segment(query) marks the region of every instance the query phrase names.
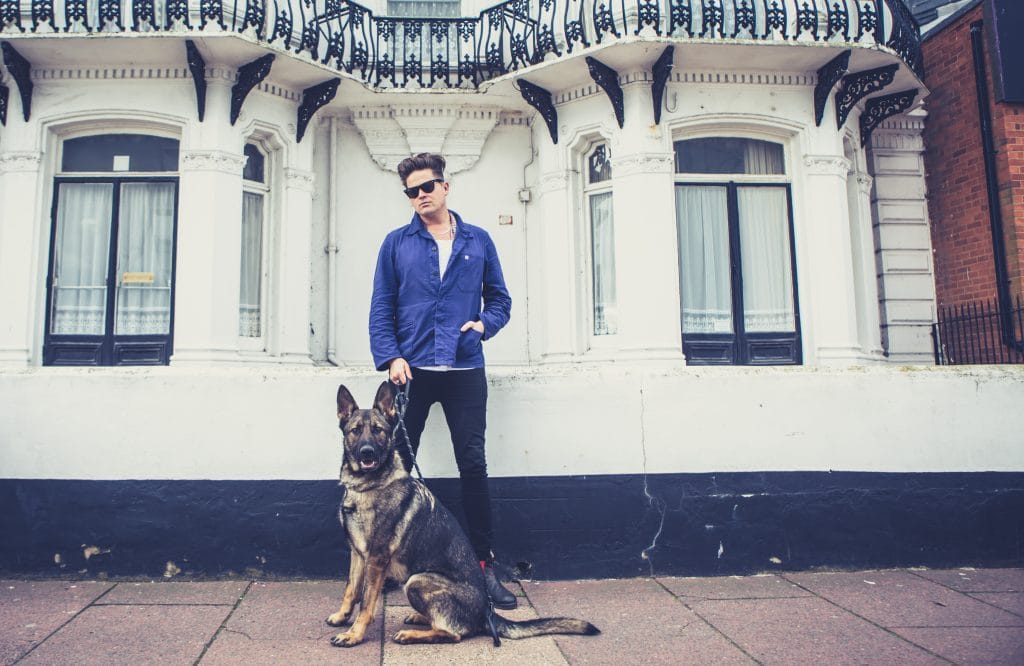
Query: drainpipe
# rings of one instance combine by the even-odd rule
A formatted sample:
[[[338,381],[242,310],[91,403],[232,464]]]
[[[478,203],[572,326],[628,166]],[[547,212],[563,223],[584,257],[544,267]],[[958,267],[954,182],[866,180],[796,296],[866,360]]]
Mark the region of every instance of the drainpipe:
[[[328,243],[325,249],[328,260],[328,286],[327,290],[328,304],[327,331],[327,361],[333,365],[338,366],[336,350],[337,325],[335,320],[336,314],[336,280],[338,247],[337,242],[338,211],[337,176],[336,170],[337,166],[338,129],[336,116],[332,115],[329,119],[329,135],[328,184]]]
[[[983,47],[983,20],[970,24],[972,51],[984,162],[987,195],[996,277],[997,296],[1000,312],[1001,334],[1003,345],[1019,350],[1024,349],[1024,341],[1016,338],[1013,319],[1008,266],[999,196],[999,191],[992,131],[988,89]]]

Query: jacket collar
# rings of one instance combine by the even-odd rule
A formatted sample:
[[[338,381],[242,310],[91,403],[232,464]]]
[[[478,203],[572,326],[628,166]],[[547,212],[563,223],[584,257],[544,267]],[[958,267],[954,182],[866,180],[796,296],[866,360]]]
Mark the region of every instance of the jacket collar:
[[[406,235],[414,235],[418,233],[427,238],[432,238],[426,230],[423,222],[418,213],[414,213],[411,220],[406,229]],[[457,226],[457,234],[456,238],[463,237],[468,239],[473,237],[473,232],[463,221],[461,217],[456,211],[449,209],[450,213],[453,217]]]

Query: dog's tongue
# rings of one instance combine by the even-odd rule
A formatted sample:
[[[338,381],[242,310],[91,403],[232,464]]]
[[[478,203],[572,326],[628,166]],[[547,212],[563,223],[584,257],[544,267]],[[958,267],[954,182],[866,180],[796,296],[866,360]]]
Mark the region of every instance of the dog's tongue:
[[[361,461],[361,468],[364,470],[369,470],[375,468],[377,465],[376,461]]]

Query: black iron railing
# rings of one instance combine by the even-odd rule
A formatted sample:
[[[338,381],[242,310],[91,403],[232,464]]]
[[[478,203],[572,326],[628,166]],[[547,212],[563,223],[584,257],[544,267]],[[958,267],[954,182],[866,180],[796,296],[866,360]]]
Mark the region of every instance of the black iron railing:
[[[1018,295],[1015,306],[1001,311],[996,300],[957,305],[941,309],[937,323],[933,324],[933,334],[936,364],[942,365],[1024,363],[1024,306],[1024,302]]]
[[[675,37],[706,40],[727,39],[778,42],[826,42],[842,44],[882,44],[894,50],[910,68],[923,78],[919,28],[901,0],[509,0],[481,12],[476,18],[403,18],[374,16],[370,10],[350,0],[0,0],[0,38],[25,34],[124,33],[228,31],[244,34],[277,49],[298,54],[356,76],[374,87],[417,87],[472,88],[502,75],[597,44],[636,36]]]

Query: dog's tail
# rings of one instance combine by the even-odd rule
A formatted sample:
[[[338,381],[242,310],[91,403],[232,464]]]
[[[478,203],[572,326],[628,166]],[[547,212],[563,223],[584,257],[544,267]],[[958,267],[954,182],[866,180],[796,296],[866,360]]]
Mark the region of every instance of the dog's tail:
[[[494,619],[498,635],[505,638],[518,639],[550,634],[595,635],[601,633],[599,629],[589,622],[578,619],[561,617],[545,618],[521,621],[515,621],[507,619],[495,614]]]

